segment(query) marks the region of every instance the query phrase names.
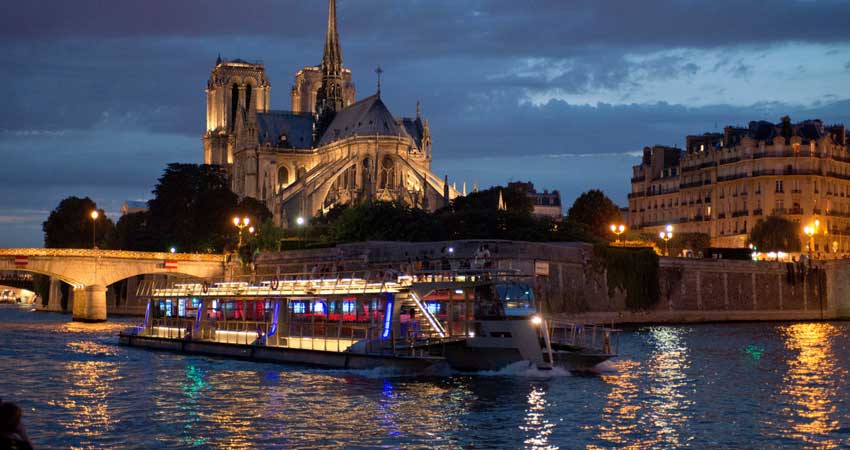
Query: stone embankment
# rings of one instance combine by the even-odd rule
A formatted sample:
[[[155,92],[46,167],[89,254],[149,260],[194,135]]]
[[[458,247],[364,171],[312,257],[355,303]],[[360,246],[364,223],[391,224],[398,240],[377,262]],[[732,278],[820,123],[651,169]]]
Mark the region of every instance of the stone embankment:
[[[535,293],[548,314],[590,323],[681,323],[727,321],[825,320],[850,317],[850,288],[844,280],[850,280],[850,261],[827,261],[805,268],[784,263],[670,258],[659,258],[656,292],[651,300],[640,308],[628,307],[628,290],[610,286],[608,268],[591,245],[574,243],[540,243],[486,240],[466,240],[427,243],[373,242],[341,245],[333,248],[262,254],[257,261],[256,276],[260,278],[300,272],[310,274],[343,272],[375,274],[426,268],[461,267],[480,259],[483,252],[489,266],[502,269],[516,269],[533,283]]]

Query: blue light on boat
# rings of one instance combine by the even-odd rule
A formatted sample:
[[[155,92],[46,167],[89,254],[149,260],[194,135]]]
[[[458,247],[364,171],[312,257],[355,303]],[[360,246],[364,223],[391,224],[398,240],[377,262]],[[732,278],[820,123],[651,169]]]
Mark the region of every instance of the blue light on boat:
[[[199,330],[199,328],[201,320],[201,316],[203,308],[203,302],[199,301],[197,305],[196,319],[195,322],[194,327],[194,331],[196,334]]]
[[[150,312],[151,306],[151,302],[149,301],[146,309],[144,323],[143,327],[146,328],[148,327],[149,321]]]
[[[279,302],[275,302],[273,314],[273,318],[268,335],[268,336],[272,336],[275,335],[277,329],[278,321],[278,316],[280,303]]]
[[[382,340],[387,339],[390,335],[392,319],[394,298],[395,297],[388,293],[387,298],[383,327]]]

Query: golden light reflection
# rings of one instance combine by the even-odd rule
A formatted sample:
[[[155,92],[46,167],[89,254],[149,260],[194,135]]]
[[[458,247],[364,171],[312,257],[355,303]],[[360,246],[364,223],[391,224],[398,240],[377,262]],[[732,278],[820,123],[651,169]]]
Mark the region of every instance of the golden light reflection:
[[[528,406],[523,424],[519,428],[527,433],[528,437],[524,440],[525,448],[536,449],[558,449],[559,447],[549,444],[549,438],[555,427],[545,416],[544,412],[548,404],[545,391],[542,387],[536,386],[529,392],[528,399]]]
[[[70,410],[69,414],[62,415],[58,423],[71,434],[84,438],[97,438],[110,435],[119,421],[111,416],[107,399],[113,395],[112,391],[115,382],[119,380],[117,363],[107,361],[87,360],[89,361],[70,361],[64,364],[64,373],[67,386],[64,397],[47,402],[48,404]],[[115,352],[111,347],[90,341],[68,342],[69,352],[93,355],[109,355]],[[85,443],[87,439],[82,439],[80,443]]]
[[[684,445],[688,438],[681,436],[681,431],[690,419],[689,410],[693,402],[688,399],[691,393],[685,370],[690,367],[689,352],[683,336],[688,329],[673,327],[656,327],[649,331],[654,350],[646,364],[646,380],[638,380],[640,362],[621,360],[614,362],[616,374],[602,376],[604,381],[612,385],[602,416],[602,424],[597,426],[598,438],[619,448],[640,449]],[[591,443],[589,449],[604,448]],[[642,392],[638,385],[646,385]]]
[[[457,392],[459,387],[411,380],[377,379],[329,374],[322,371],[292,372],[221,371],[208,373],[200,380],[197,374],[189,370],[183,391],[190,404],[198,403],[197,408],[192,407],[180,413],[187,426],[183,444],[200,443],[206,448],[241,449],[264,447],[260,442],[273,442],[280,448],[335,448],[345,446],[369,446],[377,441],[416,440],[427,442],[436,447],[451,445],[448,439],[461,425],[460,420],[467,412],[468,395]],[[209,391],[214,399],[196,393]],[[174,399],[162,397],[165,402]]]
[[[782,423],[770,428],[778,430],[783,437],[793,438],[820,448],[837,448],[844,444],[840,441],[829,435],[840,427],[836,404],[832,401],[841,389],[847,389],[843,382],[847,375],[846,370],[836,365],[832,345],[834,338],[841,335],[840,330],[832,324],[824,323],[800,323],[781,328],[787,349],[797,354],[796,359],[789,361],[789,368],[783,379],[779,403],[787,405],[780,410]]]

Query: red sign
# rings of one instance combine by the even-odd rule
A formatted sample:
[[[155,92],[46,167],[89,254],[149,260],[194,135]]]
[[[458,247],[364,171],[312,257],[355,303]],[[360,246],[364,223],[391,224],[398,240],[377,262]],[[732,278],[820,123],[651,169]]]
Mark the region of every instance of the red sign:
[[[17,255],[19,256],[15,256],[15,263],[13,263],[17,266],[24,266],[28,265],[28,258],[27,256]]]
[[[166,269],[176,269],[178,268],[178,264],[176,260],[165,260],[164,267]]]

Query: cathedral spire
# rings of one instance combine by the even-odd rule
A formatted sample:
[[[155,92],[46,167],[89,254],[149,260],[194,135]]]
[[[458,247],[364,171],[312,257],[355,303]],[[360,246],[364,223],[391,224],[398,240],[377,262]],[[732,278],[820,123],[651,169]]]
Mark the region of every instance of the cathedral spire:
[[[316,113],[318,117],[319,131],[318,136],[322,135],[329,125],[336,113],[345,107],[343,91],[343,73],[342,58],[337,27],[336,10],[336,0],[329,0],[328,21],[328,28],[321,67],[322,77],[321,85],[316,95]]]
[[[328,24],[325,47],[324,48],[322,63],[322,67],[325,71],[329,69],[332,71],[341,72],[342,68],[342,54],[339,42],[339,37],[337,27],[336,4],[336,0],[329,0],[328,20]]]

